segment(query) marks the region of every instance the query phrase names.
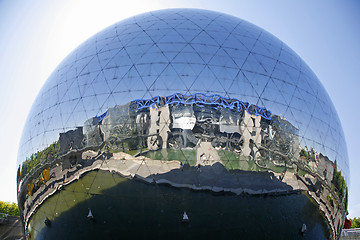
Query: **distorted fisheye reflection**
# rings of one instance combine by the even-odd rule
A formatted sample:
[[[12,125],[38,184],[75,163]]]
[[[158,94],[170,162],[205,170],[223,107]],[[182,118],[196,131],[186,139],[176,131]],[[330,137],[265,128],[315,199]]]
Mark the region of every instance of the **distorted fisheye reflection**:
[[[347,207],[348,160],[345,140],[340,123],[332,103],[318,79],[300,57],[279,40],[265,31],[243,20],[221,13],[196,9],[169,9],[142,14],[122,21],[102,31],[81,45],[63,61],[50,77],[39,94],[28,117],[19,150],[18,191],[19,206],[28,239],[87,239],[120,236],[129,238],[138,231],[137,238],[146,239],[149,235],[161,239],[172,237],[201,238],[250,237],[278,239],[279,235],[287,239],[338,239],[342,227]]]

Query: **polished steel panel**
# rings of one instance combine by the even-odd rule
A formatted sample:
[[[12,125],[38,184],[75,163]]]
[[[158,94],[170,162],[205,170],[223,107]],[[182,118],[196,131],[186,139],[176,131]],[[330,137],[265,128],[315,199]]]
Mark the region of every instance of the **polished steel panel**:
[[[29,237],[35,230],[31,228],[31,218],[46,200],[91,171],[102,170],[130,179],[139,179],[148,183],[167,184],[177,188],[188,188],[197,191],[208,190],[216,193],[247,194],[292,194],[305,191],[316,202],[323,213],[334,237],[338,237],[342,226],[347,203],[347,185],[349,170],[346,145],[340,122],[331,100],[315,75],[301,58],[282,42],[267,32],[243,20],[224,14],[202,10],[174,9],[142,14],[118,23],[97,34],[72,52],[56,69],[45,84],[34,103],[23,132],[18,155],[18,196],[20,209]]]

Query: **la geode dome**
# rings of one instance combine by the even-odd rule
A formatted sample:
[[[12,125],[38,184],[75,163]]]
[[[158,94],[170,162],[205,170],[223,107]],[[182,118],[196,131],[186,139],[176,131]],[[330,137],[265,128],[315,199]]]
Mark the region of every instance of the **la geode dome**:
[[[263,129],[267,134],[278,127],[285,134],[292,134],[293,138],[288,141],[297,142],[284,150],[283,154],[291,153],[291,157],[304,158],[314,156],[313,163],[322,157],[336,164],[337,169],[346,178],[349,171],[346,145],[340,122],[331,100],[315,75],[299,56],[281,41],[262,29],[236,17],[211,11],[194,9],[170,9],[146,13],[124,20],[105,29],[85,42],[71,53],[56,69],[45,84],[33,105],[25,126],[19,150],[18,161],[20,165],[59,140],[59,135],[83,126],[85,139],[95,127],[115,112],[118,106],[132,105],[129,109],[151,111],[144,118],[134,117],[136,124],[147,122],[149,128],[152,108],[169,106],[168,115],[174,118],[168,127],[183,129],[187,134],[195,129],[200,120],[205,118],[205,108],[212,107],[209,111],[235,111],[253,116],[252,131],[249,130],[250,140],[244,140],[245,133],[229,127],[220,129],[220,133],[234,134],[239,131],[239,145],[249,144],[248,150],[233,148],[239,153],[248,151],[247,155],[264,157],[260,147],[256,148],[259,153],[251,152],[252,144],[263,144],[264,138],[260,140],[251,139],[252,135],[261,136]],[[67,152],[99,144],[98,140],[81,139],[77,146],[74,139],[70,148],[56,156],[63,156]],[[218,122],[238,121],[239,125],[249,126],[238,116],[225,117],[220,112]],[[182,112],[181,117],[195,118],[193,123],[175,122],[176,112]],[[158,148],[168,148],[180,145],[175,141],[156,143]],[[220,140],[211,139],[214,149],[223,149],[228,146]],[[273,122],[277,120],[277,125],[270,128],[263,127],[261,121]],[[188,135],[182,138],[181,147],[186,148],[188,142],[192,141]],[[149,146],[152,140],[143,140],[143,144],[147,151],[157,150]],[[111,135],[111,131],[100,127],[105,139]],[[195,148],[199,139],[195,132],[193,143],[190,147]],[[142,130],[144,134],[152,135],[151,130]],[[195,105],[199,110],[187,108]],[[327,173],[321,173],[326,180]]]
[[[62,62],[45,84],[38,96],[29,115],[20,146],[19,163],[30,154],[51,144],[58,136],[58,132],[70,129],[83,124],[86,119],[104,112],[109,108],[140,98],[149,98],[177,93],[191,94],[202,92],[209,94],[219,94],[229,98],[235,98],[264,107],[292,122],[299,130],[302,146],[312,146],[338,162],[342,171],[349,175],[347,151],[341,125],[329,96],[315,75],[302,59],[287,46],[268,32],[246,21],[225,14],[202,10],[177,10],[173,9],[142,14],[117,23],[102,31],[84,43]]]

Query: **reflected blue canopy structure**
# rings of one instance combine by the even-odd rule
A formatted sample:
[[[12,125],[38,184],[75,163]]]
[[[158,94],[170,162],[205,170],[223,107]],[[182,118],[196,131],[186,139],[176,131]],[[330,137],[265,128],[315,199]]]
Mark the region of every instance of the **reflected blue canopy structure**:
[[[171,95],[164,98],[164,104],[174,104],[172,103],[190,105],[195,104],[201,107],[208,105],[213,106],[214,109],[218,109],[222,108],[240,111],[245,110],[251,114],[257,116],[261,116],[266,119],[271,120],[271,112],[257,106],[250,109],[251,105],[248,103],[240,101],[236,99],[226,99],[219,95],[215,95],[207,96],[205,94],[199,93],[192,95],[187,96],[178,93]],[[137,106],[136,107],[138,110],[151,107],[160,106],[161,104],[160,96],[157,96],[151,99],[140,99],[134,100]]]
[[[324,214],[332,236],[337,238],[343,222],[347,201],[348,159],[345,139],[337,113],[327,93],[316,76],[301,58],[285,44],[266,31],[241,19],[221,13],[196,9],[168,9],[138,15],[113,25],[95,35],[72,52],[56,69],[46,82],[34,103],[25,125],[19,151],[18,199],[23,220],[30,239],[40,239],[55,230],[46,230],[37,216],[59,193],[57,189],[69,186],[64,192],[78,192],[69,188],[79,179],[85,179],[92,170],[98,175],[116,182],[115,174],[132,181],[137,177],[148,183],[168,184],[176,188],[190,188],[196,191],[226,192],[237,195],[248,194],[290,194],[307,191],[321,209],[328,208]],[[83,188],[78,193],[94,194],[95,187],[107,186],[100,184]],[[247,185],[240,181],[247,173],[252,183]],[[137,190],[143,198],[147,199],[146,190]],[[49,219],[56,221],[57,217],[49,212]],[[194,181],[191,174],[200,174]],[[101,171],[109,172],[109,176],[102,175]],[[188,199],[192,198],[192,192],[187,192]],[[207,180],[200,180],[205,173]],[[190,171],[182,168],[189,165]]]

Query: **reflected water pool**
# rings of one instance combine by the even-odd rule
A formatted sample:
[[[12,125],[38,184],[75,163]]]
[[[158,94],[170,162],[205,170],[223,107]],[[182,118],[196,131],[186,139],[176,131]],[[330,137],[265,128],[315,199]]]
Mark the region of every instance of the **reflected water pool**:
[[[77,181],[70,184],[44,202],[30,221],[31,239],[66,239],[70,238],[81,239],[119,238],[130,239],[223,239],[227,238],[236,239],[328,239],[330,234],[323,217],[317,207],[305,193],[274,196],[266,195],[256,196],[219,193],[215,194],[209,191],[196,191],[184,188],[177,188],[164,185],[150,184],[135,180],[130,180],[103,170],[89,172]],[[191,220],[187,224],[181,223],[184,210]],[[304,222],[308,228],[307,232],[303,235],[298,232]],[[87,217],[90,208],[96,220],[91,221]],[[43,223],[47,216],[51,221],[51,226],[47,226]],[[37,232],[33,229],[42,229]]]

